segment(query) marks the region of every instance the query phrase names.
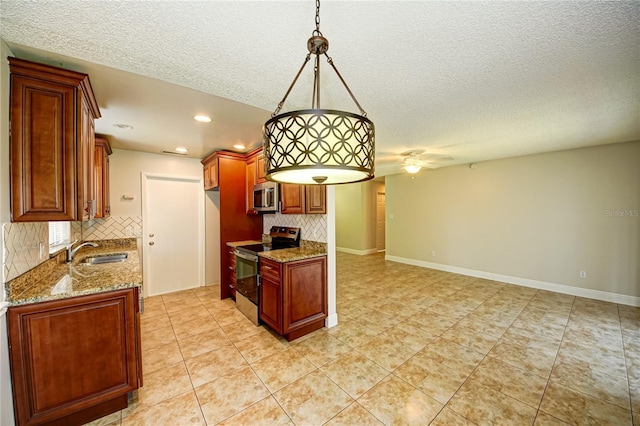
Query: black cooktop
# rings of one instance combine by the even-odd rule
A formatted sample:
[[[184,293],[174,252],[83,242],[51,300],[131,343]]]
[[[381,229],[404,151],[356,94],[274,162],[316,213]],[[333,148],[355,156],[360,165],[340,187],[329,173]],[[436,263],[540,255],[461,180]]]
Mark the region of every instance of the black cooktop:
[[[272,247],[266,245],[260,244],[254,244],[250,245],[247,245],[239,246],[236,248],[251,252],[256,253],[267,251],[271,251]]]

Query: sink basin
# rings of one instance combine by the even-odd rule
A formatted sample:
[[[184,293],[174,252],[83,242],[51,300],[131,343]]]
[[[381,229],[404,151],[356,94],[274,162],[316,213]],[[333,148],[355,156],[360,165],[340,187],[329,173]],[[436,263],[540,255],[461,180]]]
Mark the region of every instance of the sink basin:
[[[97,265],[101,264],[122,262],[126,260],[128,256],[126,253],[116,253],[118,254],[113,254],[99,255],[88,257],[82,260],[79,264],[84,265]]]

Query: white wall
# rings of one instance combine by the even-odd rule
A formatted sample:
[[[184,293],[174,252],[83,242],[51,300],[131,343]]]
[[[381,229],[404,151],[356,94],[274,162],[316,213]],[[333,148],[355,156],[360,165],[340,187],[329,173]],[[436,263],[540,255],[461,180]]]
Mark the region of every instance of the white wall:
[[[220,284],[221,280],[220,249],[220,228],[219,191],[205,191],[205,229],[206,227],[205,254],[206,258],[205,263],[205,285],[211,285]]]
[[[0,190],[0,224],[10,221],[10,208],[9,195],[10,191],[9,180],[9,69],[6,57],[14,55],[0,38]],[[6,318],[4,304],[5,297],[4,292],[4,276],[2,280],[3,289],[0,299],[0,425],[14,425],[13,403],[8,355],[8,344]],[[0,247],[4,247],[4,233],[0,231]],[[4,264],[2,270],[4,271]]]
[[[565,292],[633,304],[640,304],[640,159],[640,141],[520,157],[479,163],[477,169],[457,166],[422,172],[413,179],[405,174],[387,176],[387,259],[441,268],[478,276],[489,273],[488,277],[531,286],[541,286]],[[578,277],[581,270],[587,271],[587,279]]]

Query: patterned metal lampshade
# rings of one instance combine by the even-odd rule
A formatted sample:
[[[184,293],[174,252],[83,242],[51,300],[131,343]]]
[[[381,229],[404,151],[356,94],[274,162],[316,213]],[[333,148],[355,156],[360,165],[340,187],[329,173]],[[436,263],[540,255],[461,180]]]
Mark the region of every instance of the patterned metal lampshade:
[[[313,184],[335,184],[368,180],[374,178],[375,142],[375,134],[374,125],[367,117],[342,111],[310,109],[290,112],[278,115],[267,121],[264,127],[264,153],[266,173],[271,180],[286,183]]]
[[[263,128],[263,141],[266,179],[284,183],[309,184],[338,184],[364,181],[374,178],[375,144],[375,130],[373,122],[367,118],[365,113],[328,55],[328,40],[322,36],[319,27],[319,0],[316,0],[316,29],[307,43],[309,53],[281,102]],[[360,110],[361,115],[336,110],[320,109],[320,57],[323,53]],[[278,114],[288,96],[312,54],[315,55],[314,78],[312,101],[312,109],[300,110]]]

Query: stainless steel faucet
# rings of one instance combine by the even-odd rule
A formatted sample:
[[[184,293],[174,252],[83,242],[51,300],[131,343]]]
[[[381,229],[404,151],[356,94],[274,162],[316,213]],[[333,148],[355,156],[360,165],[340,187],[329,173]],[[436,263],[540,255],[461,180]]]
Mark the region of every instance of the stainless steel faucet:
[[[91,242],[86,242],[79,245],[74,249],[72,249],[73,245],[77,242],[77,240],[67,246],[66,247],[66,261],[67,263],[72,262],[78,250],[86,246],[97,247],[98,247],[98,244]]]

